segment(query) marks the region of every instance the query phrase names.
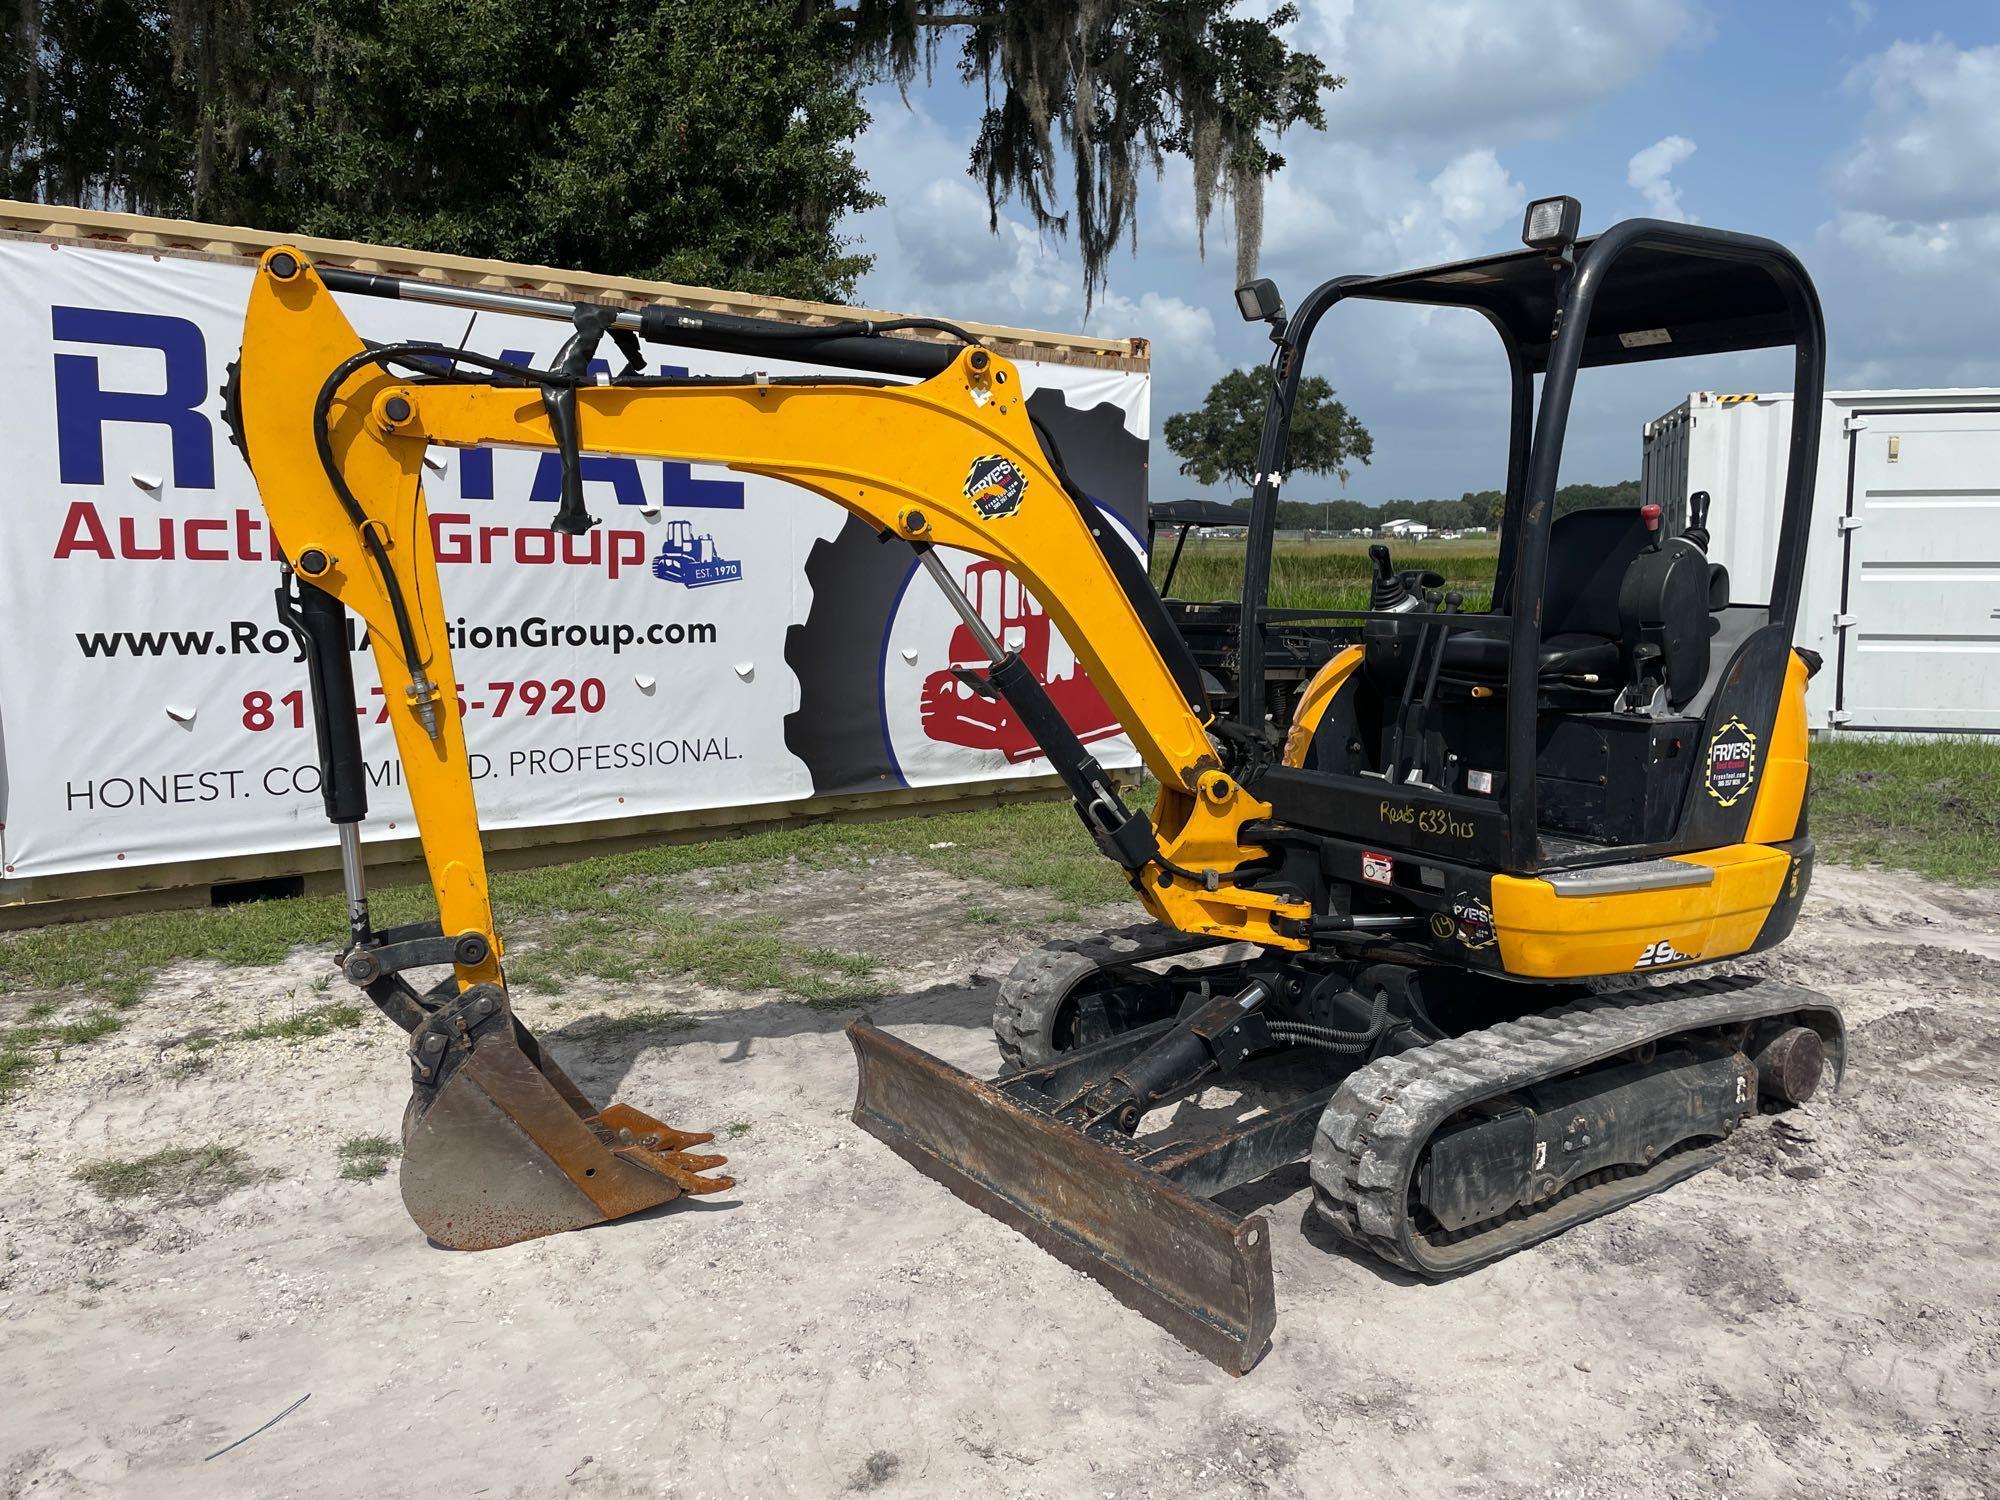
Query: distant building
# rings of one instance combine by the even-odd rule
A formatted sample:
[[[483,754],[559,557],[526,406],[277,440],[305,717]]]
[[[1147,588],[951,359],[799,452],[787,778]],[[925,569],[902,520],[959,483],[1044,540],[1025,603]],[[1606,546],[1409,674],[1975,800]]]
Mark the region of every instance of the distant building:
[[[1430,529],[1427,525],[1408,519],[1393,519],[1382,522],[1378,529],[1381,535],[1414,539],[1429,537]]]

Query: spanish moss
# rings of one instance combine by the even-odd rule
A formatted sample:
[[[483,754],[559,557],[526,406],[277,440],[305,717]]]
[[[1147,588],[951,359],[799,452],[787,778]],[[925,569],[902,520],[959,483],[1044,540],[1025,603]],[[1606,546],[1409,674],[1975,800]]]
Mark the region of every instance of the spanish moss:
[[[1134,242],[1142,174],[1178,154],[1190,161],[1199,229],[1224,201],[1233,211],[1240,274],[1255,270],[1264,182],[1284,164],[1272,144],[1292,124],[1323,127],[1322,95],[1342,82],[1280,36],[1296,17],[1289,5],[1260,20],[1234,17],[1235,0],[796,0],[789,8],[716,0],[616,0],[552,10],[538,0],[169,0],[15,0],[0,28],[0,195],[837,300],[849,297],[871,258],[842,233],[844,218],[877,202],[852,147],[868,120],[860,89],[885,76],[905,85],[947,66],[986,100],[968,168],[984,185],[992,228],[1005,204],[1019,203],[1042,234],[1075,237],[1088,303],[1102,290],[1113,249]]]
[[[1043,233],[1074,236],[1082,258],[1087,303],[1104,287],[1110,254],[1122,239],[1134,244],[1141,169],[1160,174],[1167,154],[1185,155],[1192,167],[1196,225],[1205,254],[1207,223],[1220,200],[1233,210],[1239,281],[1254,276],[1261,238],[1264,183],[1285,164],[1267,141],[1295,124],[1324,128],[1322,95],[1342,85],[1314,56],[1287,46],[1280,33],[1297,19],[1295,6],[1282,6],[1265,21],[1233,17],[1233,0],[943,0],[864,0],[835,14],[853,21],[859,51],[904,84],[935,69],[943,35],[962,32],[957,68],[966,80],[984,87],[987,105],[969,165],[985,186],[992,226],[1004,204],[1018,201]],[[1068,163],[1067,195],[1058,176]]]

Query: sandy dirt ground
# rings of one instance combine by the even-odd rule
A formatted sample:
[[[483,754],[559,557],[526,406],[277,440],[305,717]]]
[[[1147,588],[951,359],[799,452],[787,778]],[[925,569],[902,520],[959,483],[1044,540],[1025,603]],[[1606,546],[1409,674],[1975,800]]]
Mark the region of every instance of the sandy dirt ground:
[[[1272,1221],[1280,1317],[1272,1351],[1250,1376],[1231,1379],[1018,1236],[962,1204],[849,1123],[854,1075],[843,1010],[645,983],[521,1002],[582,1085],[682,1123],[724,1127],[740,1187],[718,1199],[475,1257],[430,1249],[403,1214],[394,1179],[343,1181],[334,1151],[347,1136],[395,1132],[406,1090],[400,1032],[378,1020],[308,1042],[230,1042],[183,1070],[187,1032],[274,1018],[320,1001],[326,954],[302,953],[272,970],[180,966],[164,975],[127,1030],[42,1071],[0,1115],[0,1487],[5,1496],[842,1496],[1168,1497],[1173,1496],[1995,1496],[2000,1485],[2000,913],[1993,899],[1896,876],[1823,868],[1794,942],[1755,967],[1832,993],[1847,1010],[1853,1063],[1841,1094],[1739,1132],[1719,1167],[1646,1202],[1451,1283],[1424,1285],[1342,1252],[1314,1224],[1303,1168],[1244,1192]],[[998,1068],[988,1023],[997,976],[1053,926],[984,927],[940,915],[970,903],[1023,909],[1024,900],[884,860],[863,881],[806,872],[746,899],[794,914],[796,936],[874,951],[885,966],[876,1020],[969,1070]],[[205,1202],[103,1201],[71,1177],[81,1162],[209,1141],[240,1145],[258,1179]],[[604,1038],[602,1017],[668,1004],[700,1015],[693,1029]],[[209,1459],[305,1397],[280,1423]]]

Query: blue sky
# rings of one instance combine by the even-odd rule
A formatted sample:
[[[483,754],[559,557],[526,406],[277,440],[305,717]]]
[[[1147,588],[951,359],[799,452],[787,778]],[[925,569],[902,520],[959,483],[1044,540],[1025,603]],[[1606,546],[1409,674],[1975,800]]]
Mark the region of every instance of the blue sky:
[[[1351,81],[1327,99],[1327,131],[1290,133],[1280,144],[1289,164],[1268,191],[1262,265],[1293,301],[1329,274],[1383,271],[1513,247],[1526,200],[1565,191],[1583,200],[1585,231],[1637,214],[1682,217],[1779,238],[1802,254],[1828,306],[1832,384],[1839,388],[2000,385],[2000,4],[1785,3],[1730,7],[1690,0],[1307,0],[1292,35]],[[1066,243],[1041,239],[1013,212],[989,235],[983,195],[964,169],[981,102],[944,57],[934,86],[877,90],[859,156],[887,202],[847,226],[878,262],[859,287],[870,305],[1058,329],[1085,326],[1078,262]],[[1503,372],[1491,334],[1462,313],[1355,307],[1323,323],[1312,362],[1376,436],[1376,461],[1349,478],[1295,476],[1288,498],[1420,499],[1499,485],[1504,458]],[[1136,254],[1119,253],[1088,328],[1154,340],[1154,498],[1198,493],[1157,437],[1166,414],[1190,408],[1225,367],[1261,360],[1268,345],[1233,313],[1234,247],[1225,207],[1210,225],[1206,260],[1197,254],[1186,163],[1174,161],[1143,189]],[[1580,387],[1563,478],[1606,483],[1638,474],[1639,426],[1693,389],[1778,390],[1789,387],[1789,359],[1768,353],[1601,372]]]

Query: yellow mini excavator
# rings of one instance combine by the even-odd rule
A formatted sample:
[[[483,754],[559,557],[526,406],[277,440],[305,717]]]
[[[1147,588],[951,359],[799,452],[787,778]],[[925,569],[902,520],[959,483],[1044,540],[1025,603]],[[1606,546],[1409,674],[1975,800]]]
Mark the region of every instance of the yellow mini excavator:
[[[1147,924],[1026,956],[1001,988],[994,1026],[1009,1071],[982,1082],[859,1019],[857,1123],[963,1198],[1017,1228],[1231,1371],[1255,1364],[1275,1324],[1267,1218],[1214,1200],[1305,1160],[1323,1230],[1422,1276],[1457,1274],[1687,1177],[1751,1114],[1804,1100],[1844,1062],[1844,1023],[1824,996],[1707,967],[1783,940],[1810,881],[1804,686],[1818,662],[1793,646],[1818,437],[1825,332],[1809,276],[1779,244],[1705,227],[1638,219],[1580,238],[1574,199],[1531,204],[1520,251],[1435,268],[1325,281],[1289,316],[1268,281],[1238,291],[1244,317],[1268,322],[1275,351],[1242,598],[1216,671],[1204,670],[1144,573],[1031,422],[1015,366],[949,325],[922,321],[804,327],[662,307],[625,310],[318,267],[293,248],[263,256],[226,405],[289,563],[279,600],[309,659],[328,814],[340,830],[352,925],[343,971],[411,1035],[402,1191],[416,1223],[446,1247],[496,1246],[727,1186],[700,1135],[585,1099],[515,1016],[502,976],[421,479],[427,446],[509,445],[557,452],[566,475],[555,528],[589,529],[578,456],[606,452],[726,465],[822,494],[916,554],[992,661],[977,690],[1004,698],[1068,787],[1088,835],[1125,871]],[[1511,440],[1493,607],[1479,612],[1379,548],[1367,610],[1272,609],[1266,591],[1291,410],[1314,329],[1338,303],[1363,300],[1476,310],[1494,327],[1511,376]],[[1794,425],[1770,576],[1735,580],[1708,557],[1708,495],[1555,516],[1553,500],[1575,381],[1595,366],[1775,346],[1796,350]],[[1131,809],[1021,660],[996,640],[933,549],[958,548],[1011,569],[1058,624],[1160,787],[1151,814]],[[356,828],[366,811],[344,612],[365,621],[435,884],[439,921],[384,931],[371,925]],[[564,319],[575,331],[549,369],[356,336],[333,293],[413,299]],[[644,375],[640,340],[853,371],[801,377]],[[607,335],[627,354],[625,375],[591,376],[586,364]]]

